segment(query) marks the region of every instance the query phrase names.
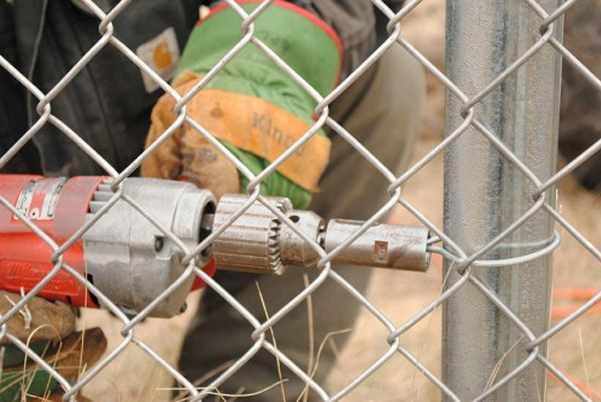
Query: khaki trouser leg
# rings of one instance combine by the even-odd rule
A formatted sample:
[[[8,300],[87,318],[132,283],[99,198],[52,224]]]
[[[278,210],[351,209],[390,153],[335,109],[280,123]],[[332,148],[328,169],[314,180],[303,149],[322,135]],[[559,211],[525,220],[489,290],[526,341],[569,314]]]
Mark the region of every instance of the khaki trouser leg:
[[[407,166],[420,125],[425,87],[422,69],[401,47],[394,47],[330,107],[331,116],[342,125],[392,171],[399,172]],[[323,191],[315,197],[312,209],[325,218],[337,217],[359,219],[366,219],[378,210],[389,198],[387,191],[389,183],[360,155],[339,136],[334,134],[331,161],[320,185]],[[180,369],[190,379],[200,378],[218,366],[242,356],[252,345],[251,334],[254,328],[214,292],[208,291],[201,302],[197,315],[187,335],[180,360]],[[315,343],[314,354],[329,333],[351,329],[361,306],[345,289],[331,279],[327,279],[312,295],[312,329],[308,326],[307,303],[303,302],[273,327],[277,348],[305,370],[308,364],[310,331]],[[220,271],[216,279],[263,323],[265,315],[258,292],[260,287],[269,315],[273,315],[296,295],[305,289],[305,276],[311,282],[319,274],[315,268],[306,269],[291,267],[283,277],[254,276]],[[256,392],[279,381],[275,356],[262,349],[257,355],[223,385],[221,392]],[[332,267],[362,293],[365,292],[370,274],[370,267]],[[295,400],[305,387],[301,380],[282,365],[286,400]],[[322,380],[335,362],[334,350],[326,345],[320,357],[315,377],[318,382]],[[283,401],[281,387],[277,386],[255,397],[244,398],[245,401]],[[347,335],[336,335],[331,338],[339,347],[345,343]],[[269,331],[265,339],[273,342]]]

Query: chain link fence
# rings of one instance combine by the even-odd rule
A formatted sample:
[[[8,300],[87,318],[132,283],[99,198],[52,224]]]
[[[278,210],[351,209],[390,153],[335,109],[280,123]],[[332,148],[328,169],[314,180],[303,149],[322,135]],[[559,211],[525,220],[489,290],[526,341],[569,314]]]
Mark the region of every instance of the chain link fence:
[[[51,280],[64,271],[86,286],[111,314],[85,308],[79,321],[81,328],[100,324],[109,339],[108,350],[93,367],[79,367],[79,373],[70,380],[2,325],[2,340],[17,346],[65,390],[64,400],[77,400],[80,392],[95,400],[169,400],[177,390],[180,400],[242,400],[251,396],[242,389],[235,396],[218,392],[258,351],[267,350],[278,364],[270,379],[275,388],[284,387],[283,366],[311,390],[311,400],[415,400],[488,401],[597,400],[601,398],[601,359],[597,357],[598,318],[593,314],[600,299],[598,267],[601,254],[597,247],[596,196],[579,188],[572,175],[601,149],[601,140],[556,166],[561,62],[585,89],[599,92],[601,85],[590,53],[597,48],[581,46],[587,38],[577,34],[574,47],[562,44],[564,15],[568,32],[592,23],[598,1],[447,1],[446,63],[421,29],[440,29],[441,1],[408,0],[396,14],[381,0],[372,3],[387,23],[387,37],[377,49],[326,96],[321,96],[256,35],[253,25],[274,2],[266,1],[250,14],[230,0],[224,1],[238,13],[244,38],[185,95],[180,95],[118,36],[113,25],[123,11],[136,6],[136,1],[121,1],[106,11],[90,0],[76,2],[95,20],[101,36],[49,91],[43,92],[1,54],[0,65],[36,100],[39,117],[0,158],[3,167],[46,125],[54,125],[110,176],[114,193],[99,211],[64,242],[57,242],[7,198],[0,197],[1,206],[17,217],[52,250],[50,273],[2,317],[2,323],[26,310],[27,303]],[[264,305],[265,315],[257,316],[194,262],[225,228],[192,245],[181,239],[123,190],[123,184],[184,121],[192,126],[249,177],[248,193],[253,200],[270,205],[259,193],[259,184],[322,127],[329,127],[342,138],[387,182],[387,203],[372,206],[368,221],[332,251],[319,253],[319,273],[276,311]],[[316,121],[303,140],[297,142],[259,174],[254,174],[185,111],[189,101],[247,46],[254,46],[270,58],[317,101]],[[119,52],[144,73],[148,85],[156,86],[177,100],[178,117],[174,125],[124,169],[114,167],[92,146],[52,113],[53,100],[96,58],[101,58],[108,47]],[[184,272],[142,312],[130,316],[69,264],[63,257],[119,200],[136,209],[138,219],[149,222],[183,251]],[[426,70],[429,91],[425,119],[425,130],[411,163],[402,175],[396,175],[329,115],[328,107],[391,48],[401,46]],[[199,277],[234,309],[235,313],[248,323],[252,346],[238,359],[217,373],[206,373],[210,381],[200,386],[177,369],[177,357],[187,325],[193,320],[194,308],[169,321],[147,318],[155,307],[193,277]],[[331,261],[374,224],[387,219],[393,223],[410,223],[430,229],[431,267],[428,274],[375,270],[369,290],[357,289]],[[309,369],[278,348],[277,323],[298,309],[311,309],[312,294],[329,281],[345,291],[361,311],[356,327],[342,330],[351,339],[342,351],[336,344],[337,332],[311,342]],[[337,359],[327,380],[312,378],[324,348],[332,350]],[[567,111],[574,120],[596,119],[575,108]],[[573,82],[563,91],[574,103],[578,96]],[[294,223],[278,209],[270,207],[286,226]],[[444,137],[442,103],[443,91],[446,95]],[[189,295],[189,306],[199,299],[198,291]],[[347,307],[334,306],[332,320]],[[114,72],[114,85],[119,85],[119,71]],[[238,210],[241,215],[249,208],[248,202]],[[589,6],[590,12],[574,11]]]

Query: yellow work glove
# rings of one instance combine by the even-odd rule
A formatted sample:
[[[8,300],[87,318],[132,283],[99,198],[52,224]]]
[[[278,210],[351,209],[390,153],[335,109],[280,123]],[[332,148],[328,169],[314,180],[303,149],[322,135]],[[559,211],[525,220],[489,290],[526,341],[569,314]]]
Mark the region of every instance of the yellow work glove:
[[[107,343],[103,333],[99,328],[90,329],[83,331],[75,331],[76,310],[60,302],[52,302],[36,296],[22,309],[6,322],[6,331],[19,339],[40,356],[66,379],[71,382],[76,381],[84,370],[98,361],[106,349]],[[6,339],[0,339],[0,353],[2,357],[2,371],[0,377],[0,402],[33,401],[47,400],[60,401],[64,391],[46,370],[42,369],[20,349]],[[0,291],[0,315],[7,312],[22,298],[16,294]],[[78,400],[85,401],[84,397],[78,396]]]
[[[258,174],[307,134],[315,123],[315,109],[317,102],[309,91],[303,88],[264,53],[250,43],[240,52],[187,103],[187,115],[203,127],[254,174]],[[256,36],[274,51],[316,91],[322,94],[328,93],[335,85],[342,60],[340,43],[335,32],[322,21],[291,3],[276,2],[262,13],[255,23]],[[212,191],[218,199],[222,194],[246,191],[249,179],[238,172],[232,163],[189,124],[185,123],[142,164],[142,176],[176,179],[183,178]],[[220,6],[195,27],[185,48],[172,86],[182,96],[188,93],[242,38],[240,17],[228,7]],[[312,194],[318,191],[318,182],[328,162],[331,143],[322,131],[318,131],[260,183],[262,194],[288,197],[296,208],[307,208]],[[166,93],[156,105],[151,116],[152,125],[146,143],[147,147],[154,143],[177,118],[173,108],[177,102]],[[249,13],[254,10],[258,1],[239,4]]]

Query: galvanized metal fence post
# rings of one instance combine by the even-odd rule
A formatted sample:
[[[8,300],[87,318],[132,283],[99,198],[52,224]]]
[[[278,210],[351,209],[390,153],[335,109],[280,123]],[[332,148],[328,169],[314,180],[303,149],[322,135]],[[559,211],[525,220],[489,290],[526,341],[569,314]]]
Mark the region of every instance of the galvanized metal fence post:
[[[447,289],[463,275],[470,275],[470,280],[444,304],[442,380],[461,400],[540,401],[545,400],[546,372],[533,358],[537,353],[545,356],[544,346],[535,351],[527,349],[528,340],[548,329],[551,285],[551,255],[527,261],[522,256],[532,253],[548,244],[553,236],[553,221],[540,208],[543,202],[553,204],[554,196],[552,189],[541,195],[536,194],[537,183],[551,176],[556,168],[560,66],[560,56],[545,42],[548,38],[561,36],[561,22],[555,22],[545,29],[541,14],[558,6],[559,0],[545,0],[537,3],[519,0],[447,0],[446,74],[470,100],[465,102],[449,92],[447,96],[446,132],[450,133],[463,123],[471,110],[474,120],[467,130],[445,151],[445,232],[468,257],[493,244],[499,235],[520,220],[525,221],[472,264],[446,260],[445,270],[448,274]],[[495,302],[496,298],[509,308],[505,311]],[[488,398],[485,392],[502,384]]]

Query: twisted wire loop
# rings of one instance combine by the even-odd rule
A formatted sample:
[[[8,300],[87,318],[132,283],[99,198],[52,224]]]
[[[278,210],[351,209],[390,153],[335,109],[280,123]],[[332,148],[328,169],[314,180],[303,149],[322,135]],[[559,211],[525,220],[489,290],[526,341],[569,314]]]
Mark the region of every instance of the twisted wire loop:
[[[597,335],[589,326],[601,295],[596,268],[590,268],[585,276],[594,289],[586,298],[542,332],[530,327],[517,302],[506,299],[502,290],[490,286],[485,277],[557,255],[575,255],[564,248],[577,248],[583,262],[600,264],[601,254],[593,231],[562,212],[562,192],[556,206],[553,193],[571,180],[571,175],[601,150],[601,139],[547,177],[541,177],[520,152],[500,137],[482,116],[488,99],[502,93],[502,89],[544,51],[555,51],[594,91],[601,92],[601,78],[595,75],[595,66],[587,65],[559,40],[563,17],[586,0],[570,0],[551,10],[534,0],[509,0],[538,18],[539,24],[529,47],[489,75],[486,84],[468,91],[443,71],[441,58],[435,61],[407,29],[415,15],[428,15],[429,7],[441,6],[443,0],[408,0],[395,12],[384,0],[372,0],[374,9],[386,22],[385,36],[378,48],[326,95],[321,94],[257,36],[256,23],[276,1],[265,0],[250,14],[234,0],[223,0],[239,16],[241,39],[186,94],[180,94],[119,37],[119,16],[141,0],[122,0],[109,9],[100,8],[94,0],[72,0],[98,23],[99,38],[56,84],[45,93],[0,53],[0,68],[36,101],[37,118],[0,157],[0,168],[6,166],[47,124],[55,127],[111,177],[111,198],[67,240],[58,244],[8,200],[0,196],[0,206],[16,217],[51,250],[51,271],[9,310],[0,314],[0,345],[13,344],[58,383],[65,393],[64,400],[77,400],[79,394],[89,392],[115,401],[123,380],[133,400],[167,400],[174,390],[184,392],[191,401],[208,400],[260,351],[268,351],[290,375],[298,377],[318,400],[404,400],[484,401],[502,394],[522,376],[539,367],[547,378],[548,398],[556,401],[571,398],[590,402],[601,396],[600,370],[592,352],[584,347]],[[190,101],[249,47],[257,48],[316,102],[314,122],[302,136],[260,172],[253,172],[188,111]],[[289,217],[260,194],[261,184],[324,128],[344,141],[388,184],[386,202],[373,206],[371,216],[354,234],[327,253],[297,229]],[[453,129],[422,141],[409,167],[399,176],[331,115],[330,106],[381,59],[391,47],[401,47],[425,70],[430,87],[445,90],[447,98],[458,102]],[[123,190],[124,181],[133,176],[144,161],[185,124],[234,165],[248,181],[248,200],[226,223],[192,247]],[[175,100],[174,121],[161,135],[120,172],[76,131],[53,113],[53,101],[97,59],[109,50],[119,52],[153,83]],[[256,316],[222,285],[195,264],[203,251],[256,202],[264,204],[279,220],[318,250],[317,275],[307,282],[305,288],[268,316]],[[131,315],[65,261],[65,255],[117,202],[125,203],[181,251],[183,270],[174,282],[137,315]],[[521,179],[529,191],[516,194],[516,205],[529,205],[515,213],[511,222],[501,222],[498,232],[475,248],[464,247],[442,224],[443,205],[419,194],[425,188],[441,199],[439,168],[453,146],[475,132],[510,168],[506,174]],[[85,327],[87,320],[102,322],[109,339],[109,349],[94,366],[81,368],[80,376],[68,379],[9,330],[9,320],[26,309],[28,304],[58,273],[66,273],[85,286],[109,313],[85,311],[81,322]],[[179,331],[173,338],[180,340],[192,314],[187,313],[170,323],[149,318],[152,311],[192,276],[202,280],[248,324],[251,347],[227,367],[212,376],[210,384],[201,387],[178,370],[176,341],[167,347],[158,339]],[[500,333],[511,330],[520,336],[505,354],[519,356],[509,368],[500,357],[487,383],[468,398],[450,384],[440,370],[441,312],[452,301],[465,296],[467,288],[491,305],[491,313],[501,317],[507,328],[495,328]],[[344,290],[361,309],[360,324],[327,382],[320,382],[293,357],[278,348],[276,325],[296,310],[306,308],[324,283],[332,283]],[[365,292],[357,288],[332,261],[372,226],[392,216],[415,222],[428,228],[433,236],[427,250],[434,255],[434,268],[424,275],[374,271],[374,285]],[[506,249],[515,250],[514,235],[543,214],[556,226],[551,236],[520,251],[507,254]],[[113,374],[133,353],[154,368],[143,375],[128,373]],[[570,286],[570,266],[556,266],[556,288]],[[329,341],[315,347],[313,370],[319,363],[319,348],[332,347],[336,334]],[[428,120],[442,120],[441,111],[427,110]],[[581,327],[587,328],[565,346],[560,345]],[[287,381],[274,372],[274,384]],[[162,386],[153,385],[160,370]],[[119,85],[119,71],[114,71],[114,85]],[[420,289],[420,295],[411,293],[412,288]],[[345,314],[342,305],[336,314]]]

